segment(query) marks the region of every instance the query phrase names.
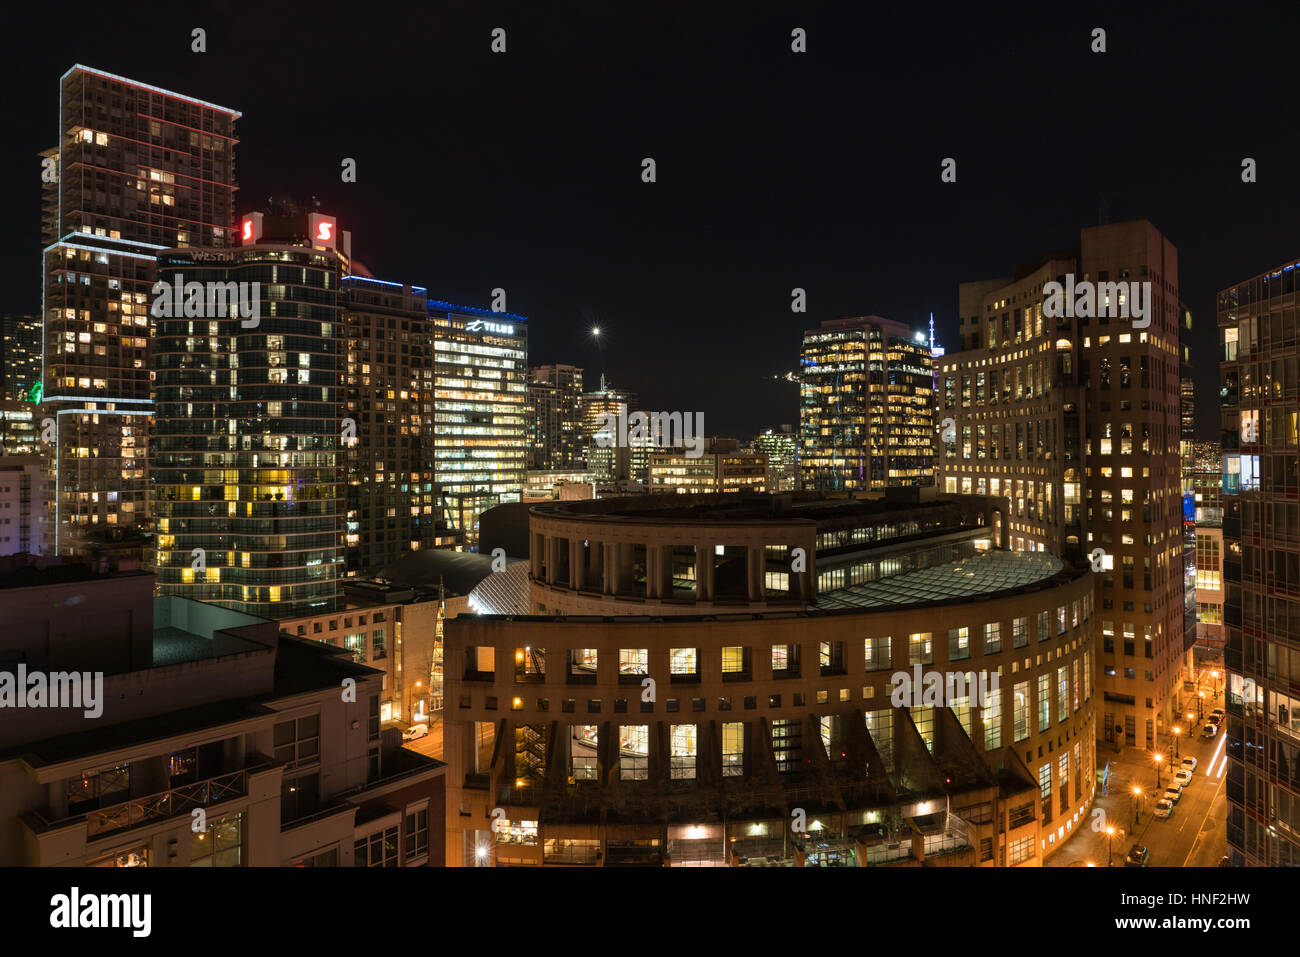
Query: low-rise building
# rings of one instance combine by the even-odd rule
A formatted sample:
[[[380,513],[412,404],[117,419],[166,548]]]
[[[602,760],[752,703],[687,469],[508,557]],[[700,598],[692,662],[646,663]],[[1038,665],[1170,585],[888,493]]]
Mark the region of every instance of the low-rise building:
[[[467,615],[447,623],[447,865],[748,866],[1011,866],[1040,864],[1087,820],[1095,789],[1095,624],[1091,572],[1046,553],[1011,553],[993,531],[991,500],[971,498],[902,502],[761,496],[703,496],[686,504],[674,497],[534,507],[531,575],[535,614]]]
[[[175,596],[153,597],[154,577],[142,573],[96,575],[83,566],[59,565],[15,570],[0,579],[7,626],[0,638],[0,670],[16,677],[46,676],[50,688],[79,689],[78,701],[49,699],[43,707],[6,708],[0,740],[0,864],[39,866],[436,866],[442,864],[443,764],[402,748],[398,732],[380,730],[381,672],[355,663],[343,652],[281,633],[276,622]]]

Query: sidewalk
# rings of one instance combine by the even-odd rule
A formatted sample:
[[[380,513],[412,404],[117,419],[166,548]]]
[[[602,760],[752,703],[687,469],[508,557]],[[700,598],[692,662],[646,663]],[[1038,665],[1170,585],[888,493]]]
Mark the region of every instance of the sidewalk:
[[[1112,744],[1099,742],[1097,746],[1097,765],[1099,770],[1110,764],[1105,795],[1099,783],[1087,822],[1082,821],[1071,836],[1048,858],[1045,866],[1054,867],[1095,865],[1101,867],[1107,866],[1107,825],[1116,828],[1111,843],[1112,866],[1123,866],[1123,859],[1134,842],[1144,842],[1143,834],[1153,819],[1152,811],[1155,799],[1156,776],[1152,753],[1138,747],[1124,747],[1117,753]],[[1134,826],[1134,785],[1141,787],[1143,795],[1138,823]],[[1172,774],[1167,757],[1160,774],[1160,790],[1170,782]],[[1096,813],[1098,808],[1104,813],[1104,818]],[[1093,831],[1094,821],[1099,830]]]

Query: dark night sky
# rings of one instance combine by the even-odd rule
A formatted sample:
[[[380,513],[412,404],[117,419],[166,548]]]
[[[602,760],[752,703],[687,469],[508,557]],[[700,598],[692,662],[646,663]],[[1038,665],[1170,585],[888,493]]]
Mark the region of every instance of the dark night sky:
[[[1200,436],[1217,436],[1214,299],[1217,289],[1298,256],[1297,13],[1235,5],[1199,12],[1182,5],[1151,12],[1102,5],[1079,14],[1042,3],[1018,12],[985,3],[960,9],[919,3],[885,11],[878,4],[682,5],[577,2],[515,6],[471,2],[416,4],[283,5],[111,3],[56,17],[44,6],[2,15],[9,121],[3,158],[6,208],[0,310],[34,312],[39,308],[39,151],[56,142],[57,79],[76,61],[240,110],[239,211],[256,208],[269,193],[315,196],[353,232],[353,252],[377,277],[426,285],[433,296],[486,307],[493,286],[507,289],[509,310],[530,316],[530,361],[573,362],[642,394],[643,407],[705,411],[706,432],[746,437],[759,427],[797,420],[796,387],[770,377],[796,365],[801,330],[828,318],[875,313],[922,326],[933,309],[942,343],[955,347],[957,282],[1001,275],[1051,249],[1077,245],[1079,227],[1096,223],[1103,195],[1112,221],[1147,217],[1179,247],[1182,294],[1195,315]],[[938,166],[946,155],[958,159],[958,183],[941,185]],[[593,314],[608,335],[600,353],[584,335]],[[790,313],[790,289],[807,288],[809,313]],[[1107,28],[1109,53],[1088,52],[1094,26]],[[358,159],[358,183],[340,183],[342,157]],[[490,53],[490,30],[507,28],[508,53]],[[208,30],[208,53],[190,53],[190,30]],[[790,30],[808,30],[808,53],[790,53]],[[1239,163],[1256,158],[1259,183],[1242,184]],[[656,158],[659,182],[642,184],[639,164]]]

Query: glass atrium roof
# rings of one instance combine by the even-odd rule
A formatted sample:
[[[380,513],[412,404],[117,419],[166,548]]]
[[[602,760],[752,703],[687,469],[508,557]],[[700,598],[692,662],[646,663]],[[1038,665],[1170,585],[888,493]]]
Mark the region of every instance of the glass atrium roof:
[[[816,606],[824,610],[855,609],[946,601],[1018,588],[1052,576],[1063,568],[1061,560],[1047,552],[1017,552],[992,550],[969,558],[900,574],[875,581],[839,588],[818,596]]]

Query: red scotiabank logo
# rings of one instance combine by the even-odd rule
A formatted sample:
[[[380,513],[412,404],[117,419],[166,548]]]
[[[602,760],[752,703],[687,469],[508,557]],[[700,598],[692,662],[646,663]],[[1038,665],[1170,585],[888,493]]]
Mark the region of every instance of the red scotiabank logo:
[[[242,241],[250,241],[253,237],[253,220],[244,220],[242,224]]]
[[[316,238],[321,241],[328,242],[332,240],[332,230],[335,224],[325,221],[318,223],[318,233]]]

